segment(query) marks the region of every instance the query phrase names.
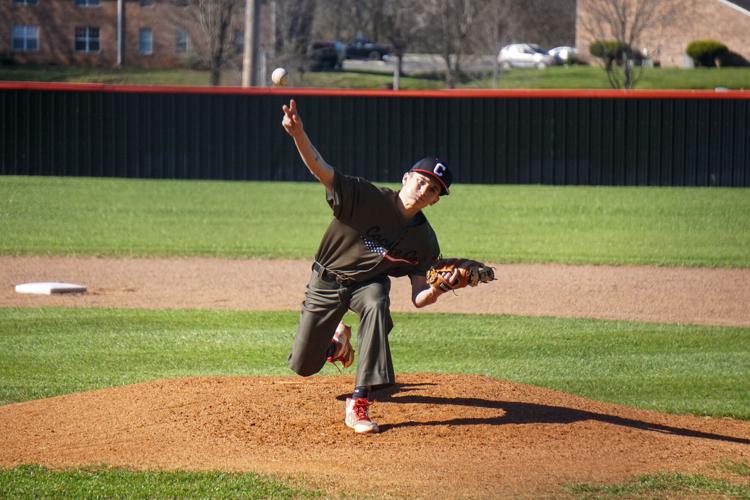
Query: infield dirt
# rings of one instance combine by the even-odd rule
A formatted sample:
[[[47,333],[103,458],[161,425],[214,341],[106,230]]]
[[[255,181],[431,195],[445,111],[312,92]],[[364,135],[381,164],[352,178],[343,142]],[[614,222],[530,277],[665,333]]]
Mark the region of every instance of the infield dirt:
[[[164,380],[0,406],[0,467],[32,462],[58,468],[104,464],[135,469],[162,469],[247,471],[275,474],[343,497],[364,495],[421,498],[549,497],[562,495],[561,485],[579,482],[607,483],[655,472],[702,473],[713,477],[729,474],[720,464],[726,461],[750,462],[750,422],[721,418],[669,415],[598,402],[550,390],[478,376],[434,374],[400,375],[397,387],[377,395],[371,413],[383,431],[374,436],[356,436],[342,424],[344,400],[353,385],[353,374],[332,377],[231,377]],[[297,309],[309,272],[309,263],[294,261],[226,261],[214,259],[117,259],[34,257],[0,257],[0,306],[203,308],[270,310]],[[482,289],[469,289],[444,298],[432,311],[474,312],[750,326],[750,270],[525,265],[496,267],[499,280]],[[85,283],[91,292],[76,296],[21,296],[12,291],[15,283],[52,280]],[[412,310],[404,280],[396,280],[393,296],[394,310]],[[732,475],[732,481],[750,483],[750,478]]]

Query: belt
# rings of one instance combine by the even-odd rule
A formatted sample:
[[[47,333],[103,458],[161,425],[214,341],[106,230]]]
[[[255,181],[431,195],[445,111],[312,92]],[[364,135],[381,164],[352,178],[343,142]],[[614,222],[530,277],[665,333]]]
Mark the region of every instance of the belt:
[[[356,282],[355,280],[340,273],[334,272],[327,269],[320,264],[316,261],[314,261],[312,267],[313,270],[318,273],[319,276],[322,280],[330,282],[335,282],[341,285],[350,285]]]

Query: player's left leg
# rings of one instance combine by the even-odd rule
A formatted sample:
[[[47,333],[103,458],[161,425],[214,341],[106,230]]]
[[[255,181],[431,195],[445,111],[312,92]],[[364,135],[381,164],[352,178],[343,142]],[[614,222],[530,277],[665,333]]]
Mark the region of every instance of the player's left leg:
[[[388,335],[393,326],[390,310],[390,280],[385,275],[359,287],[352,294],[350,308],[360,316],[360,324],[358,332],[358,347],[360,352],[356,377],[356,386],[352,397],[347,399],[345,411],[345,423],[359,433],[369,433],[378,432],[379,428],[369,417],[370,402],[369,395],[370,388],[389,386],[396,382],[388,339]]]
[[[359,357],[356,375],[356,385],[360,387],[369,387],[388,386],[395,383],[395,377],[388,337],[393,325],[390,310],[390,280],[387,276],[383,276],[367,283],[354,291],[351,298],[350,309],[359,315],[360,323],[357,335],[358,341]]]

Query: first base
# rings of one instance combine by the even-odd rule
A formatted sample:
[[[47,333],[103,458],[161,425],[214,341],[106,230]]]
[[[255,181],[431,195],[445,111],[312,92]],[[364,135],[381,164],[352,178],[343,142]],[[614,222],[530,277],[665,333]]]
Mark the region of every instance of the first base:
[[[82,285],[68,283],[52,282],[35,282],[16,285],[14,290],[18,293],[29,294],[42,294],[46,295],[66,293],[81,293],[86,292],[86,287]]]

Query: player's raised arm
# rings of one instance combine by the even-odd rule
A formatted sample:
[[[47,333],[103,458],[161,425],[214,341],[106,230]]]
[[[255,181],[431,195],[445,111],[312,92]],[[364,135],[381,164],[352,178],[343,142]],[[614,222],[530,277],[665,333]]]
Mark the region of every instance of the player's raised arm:
[[[322,157],[312,143],[304,130],[303,122],[298,112],[295,100],[291,99],[288,105],[283,105],[282,109],[284,113],[282,121],[282,125],[285,130],[294,140],[301,158],[310,171],[325,187],[329,191],[333,191],[333,186],[334,170]]]

